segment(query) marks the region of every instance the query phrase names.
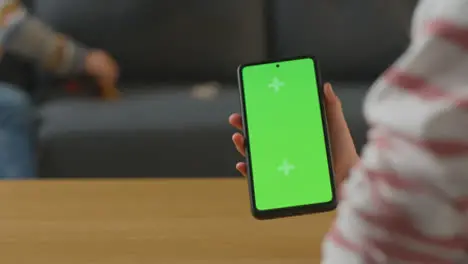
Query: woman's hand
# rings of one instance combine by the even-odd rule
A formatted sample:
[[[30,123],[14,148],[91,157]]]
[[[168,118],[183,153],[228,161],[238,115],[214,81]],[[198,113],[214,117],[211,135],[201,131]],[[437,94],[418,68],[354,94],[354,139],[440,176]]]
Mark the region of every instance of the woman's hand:
[[[347,177],[351,168],[359,161],[359,157],[357,153],[350,133],[342,111],[341,102],[334,92],[331,85],[328,82],[324,87],[325,93],[326,113],[331,146],[335,177],[339,185],[346,177]],[[244,136],[238,132],[231,137],[238,152],[244,156],[245,156]],[[242,116],[236,113],[229,116],[229,123],[237,129],[242,130]],[[236,169],[246,176],[246,166],[245,162],[240,162],[236,164]]]

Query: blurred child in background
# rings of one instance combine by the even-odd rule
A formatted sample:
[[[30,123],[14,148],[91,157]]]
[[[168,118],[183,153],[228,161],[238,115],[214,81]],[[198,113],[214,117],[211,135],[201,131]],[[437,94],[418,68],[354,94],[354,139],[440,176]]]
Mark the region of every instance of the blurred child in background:
[[[62,75],[86,74],[96,78],[99,84],[106,87],[114,87],[118,76],[118,67],[115,61],[105,51],[89,49],[65,36],[54,31],[35,17],[29,14],[19,0],[0,0],[0,52],[5,53],[13,53],[35,61],[51,72]],[[32,178],[36,177],[35,165],[36,153],[32,135],[34,120],[34,109],[30,102],[29,95],[24,92],[22,88],[8,83],[0,83],[0,179],[9,179]]]

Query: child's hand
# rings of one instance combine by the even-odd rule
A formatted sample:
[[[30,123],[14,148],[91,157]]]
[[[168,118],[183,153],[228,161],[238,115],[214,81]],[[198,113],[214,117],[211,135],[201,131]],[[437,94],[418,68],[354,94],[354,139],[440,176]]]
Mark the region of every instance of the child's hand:
[[[105,52],[101,50],[96,50],[91,52],[86,56],[85,67],[86,73],[95,78],[101,90],[102,95],[106,99],[115,99],[119,97],[119,93],[116,87],[116,85],[119,73],[119,68],[116,62],[110,55]]]
[[[333,91],[330,84],[324,84],[326,104],[328,128],[330,137],[333,158],[334,170],[337,182],[340,183],[348,176],[349,171],[359,160],[352,138],[343,114],[340,101]],[[244,138],[242,134],[237,132],[232,137],[234,144],[239,153],[245,156]],[[231,115],[229,118],[229,123],[237,129],[242,130],[242,116],[236,113]],[[236,167],[245,177],[246,173],[246,166],[245,162],[240,162],[236,164]]]

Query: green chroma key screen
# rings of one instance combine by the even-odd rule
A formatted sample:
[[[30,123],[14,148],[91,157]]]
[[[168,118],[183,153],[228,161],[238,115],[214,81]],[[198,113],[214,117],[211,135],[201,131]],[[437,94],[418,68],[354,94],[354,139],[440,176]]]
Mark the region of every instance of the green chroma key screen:
[[[319,89],[313,59],[306,58],[274,63],[244,66],[241,71],[243,86],[245,112],[247,124],[251,171],[256,208],[260,211],[332,202],[333,197],[332,185],[330,177],[326,146],[318,90]]]

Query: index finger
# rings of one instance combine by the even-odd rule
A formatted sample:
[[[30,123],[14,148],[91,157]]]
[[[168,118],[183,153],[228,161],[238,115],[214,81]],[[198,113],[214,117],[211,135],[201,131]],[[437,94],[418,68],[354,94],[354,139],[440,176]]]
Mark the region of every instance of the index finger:
[[[234,113],[235,114],[231,114],[229,118],[229,123],[236,128],[240,130],[242,130],[242,118],[240,114]]]

